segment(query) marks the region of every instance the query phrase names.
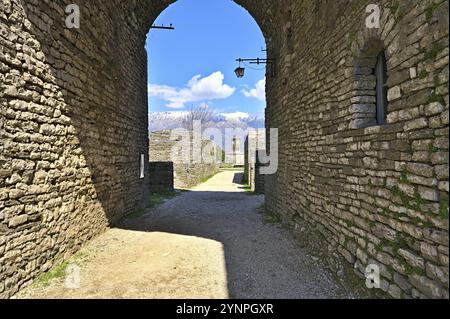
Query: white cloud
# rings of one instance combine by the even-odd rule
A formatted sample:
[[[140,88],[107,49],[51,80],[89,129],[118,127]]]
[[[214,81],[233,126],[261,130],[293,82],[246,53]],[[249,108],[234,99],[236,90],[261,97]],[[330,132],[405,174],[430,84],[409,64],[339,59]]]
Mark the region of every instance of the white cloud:
[[[266,79],[264,78],[256,83],[255,88],[254,88],[250,90],[242,90],[242,92],[246,97],[250,98],[254,98],[258,99],[262,101],[266,101],[265,90],[266,83]]]
[[[168,102],[167,107],[174,108],[183,108],[186,103],[202,101],[208,100],[223,99],[230,97],[235,92],[235,88],[229,86],[223,83],[224,75],[219,70],[206,77],[201,78],[201,75],[196,75],[190,80],[185,88],[179,88],[163,85],[150,84],[148,87],[148,91],[150,96],[159,98]]]
[[[243,112],[234,112],[232,113],[221,113],[220,115],[224,117],[227,120],[236,120],[243,119],[247,119],[251,116],[247,113]]]

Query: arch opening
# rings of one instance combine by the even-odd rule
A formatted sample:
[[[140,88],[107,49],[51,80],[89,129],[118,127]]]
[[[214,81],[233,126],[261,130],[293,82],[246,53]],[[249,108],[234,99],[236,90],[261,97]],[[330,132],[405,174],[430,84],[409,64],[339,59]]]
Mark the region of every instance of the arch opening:
[[[152,22],[151,26],[174,25],[174,30],[163,30],[150,27],[146,43],[148,62],[150,161],[159,167],[161,162],[173,162],[175,180],[174,187],[190,187],[218,171],[222,167],[238,167],[245,168],[245,175],[255,170],[253,163],[256,159],[256,144],[263,145],[265,108],[266,100],[266,65],[243,62],[242,66],[247,69],[244,78],[237,77],[234,73],[238,58],[252,58],[267,59],[266,41],[260,27],[251,14],[235,2],[222,0],[206,1],[179,0],[169,5]],[[201,135],[201,143],[194,143],[195,134]],[[180,146],[183,142],[188,150],[184,150]],[[250,181],[254,178],[245,177],[244,181]],[[254,136],[259,136],[258,144]],[[153,181],[160,186],[160,181]]]

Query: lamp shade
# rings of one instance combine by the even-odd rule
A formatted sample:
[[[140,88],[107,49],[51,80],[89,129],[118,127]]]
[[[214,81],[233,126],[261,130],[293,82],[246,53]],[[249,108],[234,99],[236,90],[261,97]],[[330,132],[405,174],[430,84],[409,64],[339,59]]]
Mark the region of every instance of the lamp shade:
[[[236,76],[239,78],[240,78],[244,77],[245,73],[245,68],[239,67],[235,69]]]

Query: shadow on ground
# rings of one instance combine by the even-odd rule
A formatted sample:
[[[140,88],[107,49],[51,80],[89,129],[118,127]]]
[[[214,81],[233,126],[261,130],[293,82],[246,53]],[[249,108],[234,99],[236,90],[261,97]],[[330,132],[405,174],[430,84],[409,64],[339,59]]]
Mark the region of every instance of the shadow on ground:
[[[304,251],[296,244],[289,232],[278,225],[267,225],[262,222],[261,207],[264,202],[264,196],[251,196],[241,190],[243,173],[234,173],[233,178],[228,172],[224,174],[232,180],[234,191],[213,191],[195,190],[183,193],[176,198],[167,202],[138,219],[125,219],[118,227],[134,231],[176,234],[210,239],[222,244],[225,262],[229,298],[339,298],[348,296],[333,281],[331,276],[324,270]],[[213,179],[210,184],[221,182]]]
[[[81,284],[78,290],[65,289],[63,282],[41,289],[25,291],[23,298],[221,298],[265,299],[292,298],[347,298],[352,296],[344,291],[324,268],[304,250],[298,246],[289,232],[278,224],[265,224],[261,208],[264,203],[264,196],[251,196],[242,189],[242,173],[222,172],[190,191],[180,192],[178,196],[167,201],[161,205],[147,210],[144,214],[125,218],[113,228],[98,237],[80,252],[88,261],[81,262],[75,257],[71,262],[81,266]]]
[[[244,176],[244,173],[242,172],[238,173],[235,173],[234,176],[233,180],[233,184],[237,184],[243,186],[244,186],[243,180]]]

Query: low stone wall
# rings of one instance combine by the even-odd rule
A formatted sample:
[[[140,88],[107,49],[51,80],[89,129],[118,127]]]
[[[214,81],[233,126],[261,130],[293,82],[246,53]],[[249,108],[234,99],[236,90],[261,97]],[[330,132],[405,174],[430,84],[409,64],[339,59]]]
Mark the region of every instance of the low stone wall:
[[[150,182],[150,193],[170,192],[174,191],[174,167],[173,162],[150,162],[149,168]]]
[[[180,136],[175,139],[171,139],[171,131],[167,130],[150,133],[150,161],[154,162],[169,161],[173,161],[174,183],[174,188],[189,188],[196,185],[206,178],[215,174],[218,172],[219,166],[218,162],[210,163],[195,163],[191,160],[186,160],[186,155],[179,151],[172,152],[177,146],[183,138],[189,139],[191,154],[193,145],[192,136],[185,137]],[[202,151],[211,146],[211,141],[202,141]],[[212,147],[213,151],[216,148]]]

